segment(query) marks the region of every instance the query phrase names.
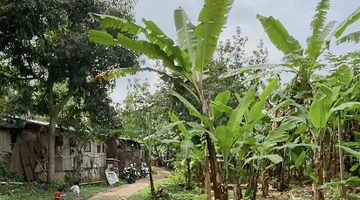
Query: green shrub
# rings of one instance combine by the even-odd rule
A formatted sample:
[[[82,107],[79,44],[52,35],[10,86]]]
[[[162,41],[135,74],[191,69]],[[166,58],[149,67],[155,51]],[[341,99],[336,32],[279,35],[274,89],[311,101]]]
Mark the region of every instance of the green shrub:
[[[9,167],[8,160],[9,162],[10,157],[7,153],[0,158],[0,181],[17,182],[24,182],[25,180],[23,175],[21,174],[12,172],[10,168]]]
[[[65,182],[64,179],[52,179],[50,183],[48,185],[49,188],[52,189],[56,189],[60,187],[61,186],[65,186]]]
[[[177,184],[181,184],[186,182],[185,171],[185,169],[181,168],[177,168],[168,176],[168,180],[169,179],[171,183]]]
[[[67,173],[66,171],[65,178],[65,182],[67,183],[71,182],[78,181],[79,183],[84,182],[84,177],[82,177],[80,173],[76,172],[68,171]]]

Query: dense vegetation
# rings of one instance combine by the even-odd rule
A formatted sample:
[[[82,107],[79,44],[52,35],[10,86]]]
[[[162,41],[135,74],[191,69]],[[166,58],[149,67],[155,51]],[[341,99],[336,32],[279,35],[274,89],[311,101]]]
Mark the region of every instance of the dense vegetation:
[[[278,191],[284,191],[293,176],[312,179],[313,183],[312,190],[314,199],[324,199],[322,188],[336,184],[342,185],[342,196],[346,196],[344,183],[360,180],[356,175],[345,179],[343,150],[353,156],[357,155],[358,144],[350,137],[346,144],[343,140],[343,133],[349,134],[357,127],[354,117],[360,104],[357,98],[359,82],[356,67],[358,63],[357,51],[333,64],[334,57],[329,58],[326,63],[321,63],[317,60],[329,46],[330,41],[334,35],[339,43],[350,41],[359,42],[359,32],[354,33],[341,37],[346,28],[360,18],[359,8],[334,29],[335,22],[324,25],[330,1],[322,0],[318,4],[314,18],[310,25],[313,32],[307,39],[307,48],[303,49],[297,40],[290,35],[280,22],[272,17],[257,16],[273,44],[284,53],[284,64],[262,64],[264,59],[259,62],[252,62],[250,66],[240,63],[233,65],[223,60],[222,64],[229,68],[235,68],[224,73],[218,78],[224,78],[243,75],[248,78],[245,81],[237,77],[238,83],[244,90],[236,90],[235,98],[238,102],[229,103],[233,94],[230,87],[216,92],[216,96],[205,96],[206,85],[204,84],[219,35],[234,1],[205,1],[199,16],[199,24],[195,26],[190,21],[182,8],[176,9],[174,13],[175,26],[178,34],[178,46],[151,21],[143,19],[144,27],[128,21],[92,13],[92,17],[100,21],[102,27],[113,27],[121,32],[115,37],[103,31],[89,30],[90,40],[107,45],[121,45],[131,50],[138,51],[153,59],[160,59],[171,72],[155,70],[174,84],[173,95],[184,104],[192,118],[177,117],[175,112],[170,112],[171,123],[159,132],[164,133],[177,126],[182,135],[174,137],[172,142],[180,146],[181,159],[187,168],[187,183],[198,168],[204,171],[203,177],[197,177],[197,181],[205,185],[207,195],[210,196],[210,178],[213,185],[215,199],[228,199],[228,185],[231,181],[235,183],[235,199],[242,198],[241,183],[247,182],[246,193],[250,193],[252,200],[256,198],[258,182],[261,182],[262,197],[268,196],[270,178],[276,177]],[[295,75],[291,82],[282,86],[279,81],[278,67],[286,67]],[[111,79],[126,74],[125,70],[115,70],[98,75],[98,79]],[[144,34],[147,40],[132,40],[125,37],[124,32],[134,35]],[[327,75],[315,74],[316,70],[330,69],[332,73]],[[334,181],[338,172],[336,162],[340,165],[340,181]],[[357,170],[358,164],[350,162],[353,170]],[[324,154],[329,155],[331,159],[324,159]],[[133,67],[132,72],[142,70]],[[261,78],[266,74],[268,79]],[[352,62],[345,58],[356,60]]]
[[[316,200],[333,197],[327,192],[331,187],[340,188],[340,197],[346,197],[349,189],[360,183],[359,109],[360,105],[359,93],[360,83],[359,74],[360,52],[356,51],[341,55],[325,54],[331,40],[335,37],[337,44],[348,42],[359,43],[360,31],[343,36],[345,29],[360,19],[360,7],[336,27],[334,20],[325,25],[330,0],[320,0],[315,10],[315,15],[310,25],[313,32],[307,39],[307,47],[303,48],[297,40],[291,36],[282,24],[272,17],[256,16],[273,44],[284,54],[283,63],[267,64],[267,50],[261,43],[251,56],[244,55],[247,37],[242,37],[240,27],[233,39],[218,44],[218,39],[235,0],[205,0],[204,6],[199,15],[199,25],[193,25],[182,8],[174,10],[174,21],[178,36],[177,44],[150,20],[143,20],[144,26],[133,23],[131,11],[134,2],[127,4],[121,1],[109,6],[107,1],[22,1],[24,6],[17,7],[9,1],[2,1],[3,8],[0,33],[5,36],[1,41],[1,97],[0,112],[8,114],[27,114],[31,112],[48,117],[54,132],[55,123],[60,122],[66,126],[75,126],[83,137],[96,137],[85,133],[91,128],[99,131],[98,138],[104,138],[110,135],[130,136],[141,141],[149,152],[172,164],[175,173],[165,181],[164,196],[170,198],[210,198],[212,194],[217,199],[240,199],[244,197],[255,199],[260,193],[264,198],[270,195],[270,186],[281,192],[294,185],[294,180],[312,182],[312,198]],[[124,103],[115,111],[106,93],[113,87],[112,79],[143,70],[154,71],[163,79],[154,95],[149,92],[149,83],[140,84],[136,78],[128,83],[129,91]],[[159,61],[155,68],[142,68],[137,65],[137,52]],[[284,69],[294,74],[290,82],[283,85],[279,77]],[[45,8],[59,3],[55,17],[51,17]],[[25,8],[29,18],[11,14]],[[34,29],[24,28],[24,24],[33,24]],[[137,39],[140,34],[145,35],[146,40]],[[147,193],[138,198],[150,198]],[[123,8],[122,12],[117,13],[115,8]],[[101,84],[88,80],[94,78]],[[260,183],[262,192],[257,191]],[[326,60],[320,61],[322,55]],[[100,22],[99,28],[95,20]]]

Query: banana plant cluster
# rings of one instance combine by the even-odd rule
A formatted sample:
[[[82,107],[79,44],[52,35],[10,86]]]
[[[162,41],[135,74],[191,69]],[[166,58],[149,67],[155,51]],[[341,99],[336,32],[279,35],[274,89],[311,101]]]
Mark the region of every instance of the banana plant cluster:
[[[256,91],[257,85],[252,85],[242,98],[239,94],[235,94],[239,102],[237,108],[232,108],[227,105],[231,96],[230,91],[226,91],[219,93],[216,97],[210,104],[209,118],[200,114],[200,112],[184,98],[175,93],[179,100],[182,101],[192,115],[207,123],[200,124],[197,122],[187,122],[187,125],[193,129],[190,130],[204,134],[206,133],[210,135],[216,143],[219,155],[222,160],[223,174],[225,189],[227,186],[227,178],[231,159],[235,159],[245,165],[252,161],[260,163],[263,159],[268,159],[271,163],[276,164],[283,160],[281,156],[273,153],[276,149],[289,148],[293,148],[297,146],[306,146],[307,144],[288,143],[279,148],[275,148],[278,143],[286,141],[289,137],[287,131],[296,127],[296,123],[292,121],[288,121],[277,128],[271,131],[267,134],[258,135],[254,134],[254,126],[275,110],[290,104],[286,101],[265,112],[266,101],[274,89],[278,87],[278,79],[271,79],[268,84],[263,90],[259,96],[256,95]],[[182,148],[182,152],[188,152],[192,149],[198,151],[197,147],[193,145],[185,128],[182,123],[173,123],[172,127],[178,125],[184,136]],[[228,118],[227,124],[223,125],[215,126],[215,121],[225,114]],[[264,172],[270,168],[263,165],[259,166],[258,171]],[[187,155],[184,159],[189,158],[188,153],[183,155]],[[172,121],[179,122],[178,119]]]
[[[312,136],[310,139],[315,141],[314,144],[320,143],[323,135],[321,135],[328,122],[329,117],[336,111],[357,107],[357,102],[344,102],[344,104],[340,104],[339,95],[339,90],[341,86],[328,87],[328,86],[316,84],[315,71],[323,68],[324,64],[319,64],[318,59],[325,50],[329,49],[331,39],[335,36],[337,39],[337,44],[342,43],[346,41],[359,42],[359,32],[354,32],[342,37],[342,35],[348,26],[357,21],[360,17],[360,8],[357,9],[335,28],[336,21],[331,21],[325,26],[327,12],[330,6],[330,0],[321,0],[317,5],[315,15],[311,24],[312,34],[307,39],[307,48],[303,49],[298,41],[290,35],[280,21],[271,16],[265,17],[257,14],[257,19],[259,20],[272,43],[281,51],[284,53],[283,63],[275,65],[254,66],[254,68],[267,68],[270,66],[272,69],[277,66],[282,66],[287,68],[295,74],[295,76],[289,85],[284,91],[285,94],[290,94],[292,100],[296,100],[296,102],[300,102],[305,105],[297,105],[298,111],[302,110],[309,114],[303,115],[304,124],[311,130]],[[318,183],[322,175],[321,169],[321,148],[313,148],[314,154],[314,165],[320,167],[315,174],[317,177],[313,184],[314,195],[314,199],[323,199],[323,196],[317,188],[322,183]],[[222,77],[231,76],[246,72],[245,70],[243,70],[225,73]],[[346,72],[347,68],[343,66],[338,74]],[[311,97],[315,94],[314,98]]]
[[[92,13],[91,16],[101,22],[101,26],[105,29],[109,28],[117,30],[118,33],[115,38],[110,34],[105,31],[92,30],[88,31],[89,39],[100,44],[109,45],[121,45],[125,48],[141,53],[152,59],[158,59],[162,61],[164,65],[174,72],[179,73],[183,76],[183,79],[190,82],[191,87],[185,87],[197,100],[202,108],[201,113],[208,117],[209,106],[208,101],[203,95],[203,72],[209,63],[216,48],[218,39],[222,29],[226,22],[228,14],[235,0],[205,0],[203,9],[201,11],[198,18],[199,24],[195,26],[186,15],[182,8],[176,9],[174,13],[174,20],[178,38],[177,46],[156,24],[149,20],[142,20],[146,27],[140,26],[130,21],[110,16]],[[217,174],[215,163],[217,162],[214,153],[214,148],[213,143],[207,134],[207,140],[213,174]],[[216,199],[220,199],[220,192],[215,175],[213,181]],[[133,38],[137,37],[140,33],[146,36],[146,40],[138,40]],[[118,77],[118,73],[109,72],[110,77]]]
[[[264,163],[265,158],[275,164],[283,161],[282,157],[274,152],[281,150],[293,149],[300,146],[313,148],[315,165],[321,162],[321,140],[326,126],[340,111],[345,112],[359,108],[359,103],[353,100],[353,95],[359,87],[358,83],[353,84],[348,90],[343,91],[344,85],[349,86],[348,66],[342,66],[325,80],[319,76],[315,76],[315,71],[323,68],[324,64],[319,64],[318,59],[329,46],[331,40],[335,35],[338,44],[347,41],[359,42],[360,32],[355,32],[342,36],[347,27],[357,21],[360,17],[360,7],[335,28],[336,21],[332,21],[325,25],[327,11],[330,5],[330,0],[322,0],[318,3],[313,21],[311,23],[312,35],[307,38],[307,48],[302,48],[299,42],[291,36],[282,24],[272,17],[257,16],[273,44],[284,53],[283,64],[265,64],[247,67],[221,75],[222,78],[239,74],[252,70],[269,68],[273,70],[277,66],[285,66],[296,75],[285,91],[272,92],[278,85],[278,79],[272,79],[257,98],[256,93],[256,85],[251,86],[247,92],[242,96],[235,94],[239,102],[237,108],[232,108],[227,105],[231,95],[229,91],[222,92],[212,101],[203,97],[203,72],[211,60],[217,44],[218,37],[225,23],[234,0],[205,0],[205,4],[199,15],[199,25],[192,24],[182,8],[176,9],[174,13],[174,20],[178,38],[178,44],[174,43],[170,38],[151,21],[143,19],[144,27],[130,21],[109,16],[92,13],[91,16],[99,21],[104,29],[115,29],[119,33],[115,36],[104,31],[94,30],[89,30],[89,39],[100,44],[111,45],[121,45],[126,48],[142,53],[152,59],[159,59],[172,71],[182,75],[182,85],[197,101],[199,105],[192,105],[187,99],[175,92],[173,93],[187,108],[190,114],[197,117],[200,121],[188,122],[180,121],[175,114],[170,114],[172,123],[167,128],[177,126],[184,136],[180,144],[184,160],[190,163],[191,155],[195,155],[199,158],[206,154],[198,154],[199,150],[197,145],[192,143],[192,134],[202,134],[207,138],[208,152],[213,159],[212,170],[215,174],[213,180],[215,195],[215,199],[220,199],[219,192],[215,190],[216,186],[216,155],[213,141],[223,162],[224,180],[226,190],[229,161],[234,158],[241,160],[242,166],[252,163],[257,167],[257,172],[263,175],[267,169]],[[271,120],[281,122],[279,126],[272,130],[260,133],[254,126],[270,114],[280,108],[290,106],[295,108],[291,116],[279,117]],[[320,166],[315,172],[313,188],[315,199],[322,199],[324,195],[317,189],[321,183],[322,170]],[[289,136],[289,132],[299,133],[309,131],[314,144],[305,144]],[[123,76],[126,72],[122,70],[113,70],[101,75],[102,81]],[[281,100],[268,111],[263,110],[271,92]],[[306,155],[304,150],[294,160],[296,168],[300,166]],[[215,122],[223,115],[227,116],[228,120],[226,124],[215,126]],[[147,40],[137,40],[138,34],[143,34]],[[137,67],[127,71],[135,72],[143,69]],[[160,72],[168,77],[173,75]],[[195,107],[201,107],[200,111]],[[184,84],[186,80],[189,84]]]

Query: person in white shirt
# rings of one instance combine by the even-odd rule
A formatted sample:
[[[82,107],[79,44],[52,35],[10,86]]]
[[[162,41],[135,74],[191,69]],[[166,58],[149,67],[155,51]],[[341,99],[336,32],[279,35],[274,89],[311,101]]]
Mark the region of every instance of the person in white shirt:
[[[73,183],[70,189],[70,191],[71,191],[73,192],[74,200],[79,200],[80,198],[80,192],[79,183],[80,182],[77,181],[73,182]]]

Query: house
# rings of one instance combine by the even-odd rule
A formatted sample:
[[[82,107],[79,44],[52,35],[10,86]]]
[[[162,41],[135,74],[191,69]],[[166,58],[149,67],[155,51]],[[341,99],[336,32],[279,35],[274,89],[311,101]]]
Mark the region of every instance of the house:
[[[1,122],[0,125],[0,157],[1,157],[5,154],[9,154],[11,151],[11,139],[10,130],[6,127],[2,126]]]
[[[0,119],[0,157],[4,154],[9,154],[10,158],[9,165],[12,170],[25,175],[29,183],[34,182],[34,175],[41,180],[46,180],[48,149],[48,143],[50,136],[50,132],[49,123],[33,120],[26,120],[18,118],[8,118],[4,119]],[[64,178],[67,172],[71,172],[80,171],[82,175],[92,180],[96,180],[100,179],[100,175],[104,173],[106,162],[106,148],[104,144],[100,142],[95,142],[91,140],[82,141],[75,137],[72,130],[66,130],[59,127],[56,128],[55,149],[55,178]],[[83,142],[83,146],[79,144]]]
[[[107,167],[111,168],[115,168],[113,170],[117,173],[119,173],[123,172],[125,167],[130,167],[132,163],[134,166],[135,164],[136,171],[140,172],[140,165],[142,161],[141,147],[140,143],[135,140],[131,139],[123,138],[111,138],[107,140],[107,147],[108,145],[107,154]]]
[[[104,143],[99,142],[95,142],[92,140],[81,141],[72,134],[66,133],[61,136],[57,137],[60,141],[56,138],[55,149],[55,178],[64,178],[67,172],[80,172],[82,176],[92,181],[96,181],[101,179],[101,177],[104,173],[106,164],[106,147]]]

